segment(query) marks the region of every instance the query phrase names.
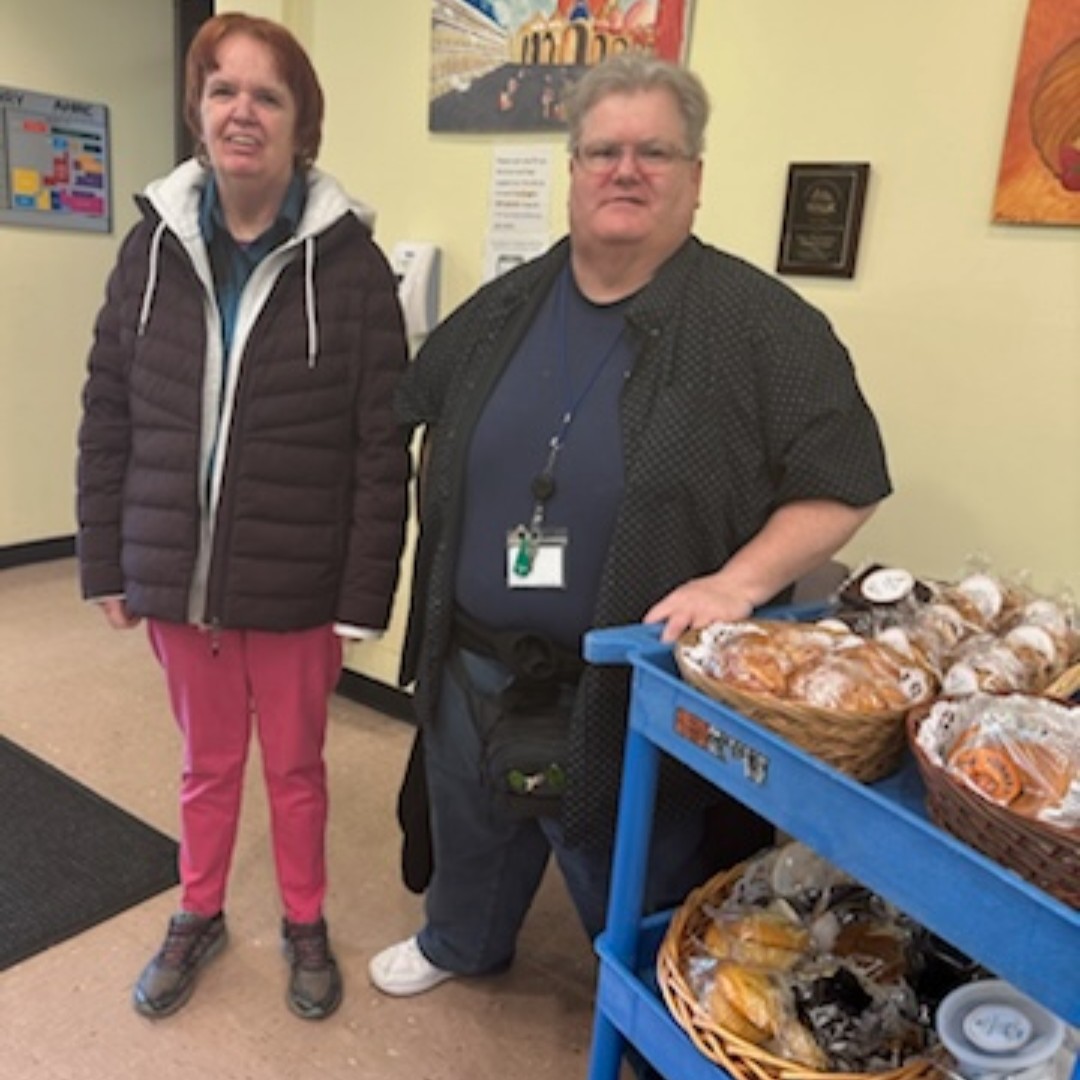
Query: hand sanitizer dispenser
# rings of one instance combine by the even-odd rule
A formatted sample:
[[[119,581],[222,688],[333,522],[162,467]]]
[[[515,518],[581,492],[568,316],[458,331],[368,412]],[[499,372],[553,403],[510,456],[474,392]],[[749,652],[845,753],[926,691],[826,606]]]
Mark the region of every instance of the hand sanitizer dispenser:
[[[433,329],[438,321],[438,285],[440,249],[432,243],[415,241],[401,241],[393,247],[390,257],[390,262],[398,283],[398,294],[410,343],[417,344]]]

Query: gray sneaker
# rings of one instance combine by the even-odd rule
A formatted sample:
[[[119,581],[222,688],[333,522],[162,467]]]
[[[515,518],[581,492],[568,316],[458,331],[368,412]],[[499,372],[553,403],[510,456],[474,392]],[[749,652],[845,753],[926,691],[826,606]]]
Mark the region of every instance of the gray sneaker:
[[[182,911],[171,918],[165,940],[160,950],[142,972],[133,992],[133,1007],[142,1015],[154,1019],[168,1016],[180,1009],[191,997],[199,971],[225,946],[227,935],[223,912],[209,918]]]
[[[291,969],[287,993],[287,1001],[290,1009],[300,1018],[315,1020],[324,1019],[333,1013],[341,1003],[343,988],[338,966],[329,945],[326,921],[321,919],[314,923],[304,924],[284,920],[282,928],[283,950]]]

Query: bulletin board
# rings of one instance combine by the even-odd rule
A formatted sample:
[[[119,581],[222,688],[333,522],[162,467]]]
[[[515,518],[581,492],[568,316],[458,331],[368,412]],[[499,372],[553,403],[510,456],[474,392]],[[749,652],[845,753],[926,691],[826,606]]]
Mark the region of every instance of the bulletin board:
[[[13,225],[105,232],[111,231],[110,158],[108,110],[105,105],[84,102],[51,94],[27,91],[0,85],[0,226]]]

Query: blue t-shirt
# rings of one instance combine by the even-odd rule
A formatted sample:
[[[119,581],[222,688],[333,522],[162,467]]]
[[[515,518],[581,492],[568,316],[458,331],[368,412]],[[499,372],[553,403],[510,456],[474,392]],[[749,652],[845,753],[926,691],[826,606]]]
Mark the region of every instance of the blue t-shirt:
[[[591,626],[601,574],[622,493],[624,473],[619,407],[622,387],[631,370],[634,353],[623,315],[630,297],[612,305],[594,305],[579,292],[568,268],[555,284],[492,393],[473,434],[467,463],[462,540],[457,571],[456,600],[465,612],[493,629],[535,630],[575,649],[583,632]],[[545,505],[544,526],[566,531],[565,588],[512,588],[506,583],[507,532],[530,522],[535,501],[530,486],[547,462],[550,444],[567,412],[572,416],[554,466],[555,492]]]

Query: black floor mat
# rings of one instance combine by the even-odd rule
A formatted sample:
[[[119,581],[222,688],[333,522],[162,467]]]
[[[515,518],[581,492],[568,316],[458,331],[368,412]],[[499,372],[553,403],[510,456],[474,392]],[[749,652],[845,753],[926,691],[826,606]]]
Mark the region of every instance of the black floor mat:
[[[177,843],[0,735],[0,971],[86,929],[178,883]]]

